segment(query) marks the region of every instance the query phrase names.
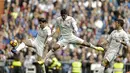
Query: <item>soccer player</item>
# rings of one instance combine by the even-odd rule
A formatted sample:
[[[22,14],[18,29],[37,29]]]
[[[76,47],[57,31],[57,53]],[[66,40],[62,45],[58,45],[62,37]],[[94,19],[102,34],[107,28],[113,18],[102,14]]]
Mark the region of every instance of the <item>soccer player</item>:
[[[47,25],[47,20],[43,18],[40,18],[38,19],[40,24],[37,36],[34,40],[32,39],[28,39],[22,42],[18,47],[18,48],[12,50],[12,52],[16,54],[22,49],[26,47],[26,46],[35,48],[38,56],[38,60],[41,60],[43,55],[43,51],[45,46],[46,40],[47,42],[48,36],[52,35],[51,34],[51,30]]]
[[[72,17],[67,15],[67,13],[66,9],[62,9],[60,13],[62,15],[56,19],[56,23],[54,27],[54,29],[59,28],[60,32],[60,36],[61,36],[59,40],[53,47],[54,48],[49,51],[44,59],[45,60],[52,55],[54,51],[55,51],[61,47],[66,46],[68,44],[75,44],[84,46],[93,48],[97,50],[103,51],[105,50],[101,47],[97,47],[93,45],[90,43],[86,42],[80,38],[74,35],[78,32],[78,30],[75,19]],[[55,31],[52,31],[52,35],[56,34],[55,33]]]
[[[113,61],[116,57],[116,55],[117,57],[122,45],[126,45],[129,51],[130,46],[129,39],[127,34],[123,29],[124,21],[121,19],[117,19],[115,22],[115,27],[116,27],[114,31],[112,31],[112,32],[108,38],[106,42],[102,42],[102,45],[109,43],[109,47],[106,52],[103,60],[101,68],[100,67],[98,73],[104,73],[105,69],[107,69],[110,65],[111,67],[111,65]]]

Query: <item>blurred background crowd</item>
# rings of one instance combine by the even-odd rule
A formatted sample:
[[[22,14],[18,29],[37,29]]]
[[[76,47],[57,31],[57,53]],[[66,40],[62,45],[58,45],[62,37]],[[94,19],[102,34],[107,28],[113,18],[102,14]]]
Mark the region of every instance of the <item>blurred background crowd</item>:
[[[60,17],[60,9],[66,8],[68,11],[68,15],[74,17],[77,22],[78,30],[78,36],[88,42],[90,42],[96,45],[100,45],[100,43],[106,39],[110,33],[114,30],[115,26],[114,23],[115,19],[119,18],[124,19],[125,23],[124,25],[124,29],[128,34],[129,36],[130,30],[130,1],[128,0],[5,0],[5,7],[3,13],[2,17],[1,15],[2,20],[2,24],[0,24],[0,60],[7,60],[12,59],[13,54],[11,52],[12,47],[9,44],[11,40],[15,39],[20,43],[24,40],[31,38],[35,38],[37,36],[38,24],[39,26],[38,18],[39,16],[47,19],[49,27],[50,27],[51,29],[55,22],[55,20],[59,15]],[[104,53],[96,51],[90,48],[80,46],[76,46],[76,45],[71,44],[55,52],[55,54],[58,60],[63,62],[68,62],[72,60],[80,60],[82,64],[83,73],[90,73],[90,68],[91,64],[96,63],[101,63],[103,56]],[[25,67],[35,59],[33,50],[30,50],[26,52],[22,51],[20,54],[20,60],[23,64]],[[57,38],[53,38],[46,46],[44,53],[45,55],[48,51],[48,50],[52,48],[53,43],[57,43],[56,42],[58,38],[58,35],[60,31],[57,28],[57,32],[59,32],[54,36]],[[126,54],[125,51],[121,51],[120,54],[123,55],[121,61],[125,64],[130,62],[130,54]],[[66,63],[62,65],[63,72],[61,73],[67,73],[71,65]],[[105,45],[105,50],[107,47],[107,45]]]

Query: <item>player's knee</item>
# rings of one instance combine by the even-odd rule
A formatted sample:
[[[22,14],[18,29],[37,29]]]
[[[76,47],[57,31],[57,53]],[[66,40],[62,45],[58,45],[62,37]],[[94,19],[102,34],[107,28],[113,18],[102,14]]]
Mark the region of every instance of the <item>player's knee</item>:
[[[102,62],[102,65],[105,67],[107,67],[109,63],[105,58]]]
[[[37,58],[38,61],[42,60],[42,57],[38,55]]]
[[[33,44],[33,41],[29,39],[30,40],[27,40],[23,41],[24,44],[28,46],[35,47]]]
[[[23,40],[22,43],[27,44],[28,44],[30,40]]]
[[[55,44],[53,47],[54,51],[55,51],[60,48],[60,45],[59,44]]]

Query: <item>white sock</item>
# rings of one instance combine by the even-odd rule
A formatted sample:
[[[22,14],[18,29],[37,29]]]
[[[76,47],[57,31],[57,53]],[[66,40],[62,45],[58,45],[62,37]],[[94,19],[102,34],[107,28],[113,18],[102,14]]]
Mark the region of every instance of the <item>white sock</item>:
[[[45,65],[44,64],[42,65],[43,73],[46,73]]]
[[[44,62],[54,53],[53,50],[50,50],[46,55],[44,59]]]
[[[96,69],[96,73],[104,73],[105,67],[103,66],[98,67]]]
[[[100,69],[101,70],[100,73],[104,73],[105,67],[103,66],[101,66]]]
[[[90,47],[95,49],[96,47],[96,46],[90,43]]]
[[[22,42],[18,47],[16,50],[19,52],[20,50],[26,47],[25,43]]]
[[[105,72],[108,73],[112,73],[113,69],[111,68],[107,68]]]

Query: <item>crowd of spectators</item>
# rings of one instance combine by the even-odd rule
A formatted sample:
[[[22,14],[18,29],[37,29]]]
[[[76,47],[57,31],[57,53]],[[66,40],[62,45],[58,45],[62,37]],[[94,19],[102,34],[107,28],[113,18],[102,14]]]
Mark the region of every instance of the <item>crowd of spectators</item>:
[[[114,21],[117,18],[123,18],[125,22],[124,29],[129,35],[130,31],[130,1],[128,0],[5,0],[5,8],[1,17],[2,19],[2,24],[0,24],[0,60],[7,60],[13,55],[10,50],[12,49],[10,45],[9,44],[11,40],[16,39],[19,43],[23,41],[24,40],[31,38],[35,38],[37,36],[38,24],[39,26],[38,18],[39,16],[47,19],[49,27],[50,27],[51,29],[55,22],[55,20],[59,15],[60,17],[60,9],[66,8],[68,11],[68,15],[74,17],[77,22],[78,30],[78,36],[88,42],[90,42],[96,45],[100,45],[100,42],[104,41],[107,37],[114,29],[115,28]],[[91,64],[96,62],[100,63],[103,58],[103,54],[102,52],[98,52],[89,48],[78,46],[71,44],[59,50],[56,53],[57,58],[61,61],[68,61],[73,60],[73,59],[76,55],[80,61],[81,59],[83,64],[82,66],[84,68],[82,69],[87,68],[87,70],[91,70],[88,68]],[[20,59],[27,67],[26,63],[31,61],[32,60],[36,58],[32,54],[32,52],[28,52],[27,56],[26,54],[25,56],[21,51],[20,55]],[[57,43],[56,42],[58,38],[55,38],[52,41],[47,44],[46,45],[46,50],[48,50],[52,48],[53,43]],[[122,61],[125,63],[130,62],[129,59],[129,54],[127,54],[127,55]],[[64,72],[65,70],[66,72],[69,66],[69,65],[63,65]],[[58,37],[58,33],[54,37]],[[57,28],[57,32],[60,32],[58,29]]]

